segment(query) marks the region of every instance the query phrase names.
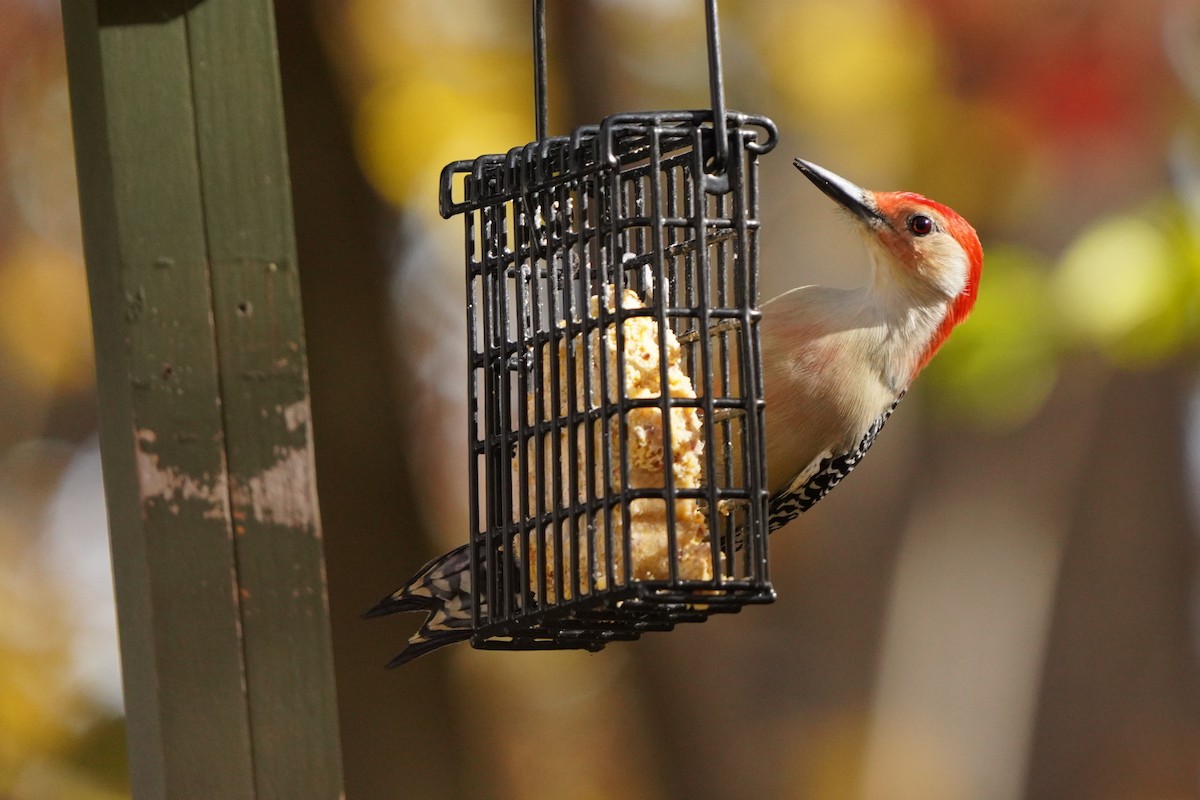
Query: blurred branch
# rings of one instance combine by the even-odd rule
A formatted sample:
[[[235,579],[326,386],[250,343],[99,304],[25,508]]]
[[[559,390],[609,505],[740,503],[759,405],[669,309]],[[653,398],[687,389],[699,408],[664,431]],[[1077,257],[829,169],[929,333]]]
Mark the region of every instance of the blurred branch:
[[[620,37],[608,28],[606,21],[595,0],[578,0],[569,4],[547,3],[547,32],[548,70],[552,80],[557,74],[559,91],[550,90],[550,135],[562,135],[580,125],[597,123],[604,117],[622,109],[614,78],[619,58]]]
[[[1067,499],[1073,504],[1040,695],[1040,712],[1030,751],[1032,760],[1026,793],[1027,798],[1090,797],[1196,797],[1195,767],[1200,751],[1200,709],[1197,668],[1188,638],[1189,610],[1197,560],[1196,543],[1189,530],[1181,441],[1188,376],[1164,370],[1146,373],[1117,372],[1097,402],[1100,414],[1089,447],[1083,448],[1086,482]]]
[[[404,403],[391,334],[388,264],[378,243],[396,226],[367,184],[356,165],[346,112],[319,37],[315,4],[277,3],[280,54],[309,351],[317,465],[319,473],[347,794],[356,798],[463,796],[464,774],[454,756],[458,739],[445,660],[390,673],[382,667],[398,647],[401,626],[364,622],[358,615],[393,587],[405,569],[420,562],[429,550],[410,489],[404,452],[413,443],[403,441],[397,411]]]

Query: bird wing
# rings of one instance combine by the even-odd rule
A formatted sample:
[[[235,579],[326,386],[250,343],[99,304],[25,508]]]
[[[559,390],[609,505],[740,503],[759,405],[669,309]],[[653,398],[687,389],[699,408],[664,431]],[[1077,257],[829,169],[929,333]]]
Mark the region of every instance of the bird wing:
[[[828,450],[821,453],[787,485],[786,489],[771,496],[768,501],[769,532],[774,532],[807,510],[827,494],[858,465],[905,394],[902,390],[890,407],[873,422],[855,447],[847,452],[836,454]]]

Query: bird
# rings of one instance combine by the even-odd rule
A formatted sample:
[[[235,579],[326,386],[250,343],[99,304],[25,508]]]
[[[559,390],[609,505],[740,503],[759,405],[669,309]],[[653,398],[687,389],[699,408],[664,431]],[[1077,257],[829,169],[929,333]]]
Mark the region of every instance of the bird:
[[[810,285],[790,290],[763,304],[761,325],[765,398],[769,529],[773,531],[795,518],[824,496],[856,466],[922,369],[929,363],[955,327],[967,318],[976,302],[983,264],[982,246],[974,228],[952,208],[912,192],[870,192],[824,168],[797,158],[793,165],[858,223],[871,263],[871,277],[865,285],[850,290]]]
[[[776,531],[818,502],[857,466],[915,379],[957,326],[967,318],[976,303],[983,266],[983,249],[974,227],[950,207],[913,192],[870,191],[814,163],[796,157],[794,166],[853,220],[865,243],[871,268],[869,281],[852,290],[808,284],[788,291],[762,304],[760,327],[764,392],[769,532]],[[472,591],[469,553],[466,544],[426,563],[402,586],[363,615],[373,617],[407,611],[426,611],[428,619],[389,666],[398,666],[428,652],[472,637]]]

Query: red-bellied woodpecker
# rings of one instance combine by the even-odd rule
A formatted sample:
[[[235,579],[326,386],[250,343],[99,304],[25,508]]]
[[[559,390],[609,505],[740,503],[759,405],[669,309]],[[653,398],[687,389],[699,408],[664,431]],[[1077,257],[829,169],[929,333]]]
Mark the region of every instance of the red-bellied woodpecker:
[[[984,255],[974,228],[952,209],[911,192],[870,192],[812,163],[795,159],[796,168],[858,221],[870,256],[872,275],[866,286],[848,290],[806,285],[778,296],[762,306],[761,333],[765,395],[769,530],[776,530],[813,505],[857,465],[916,376],[975,304]],[[472,597],[468,550],[465,545],[427,563],[406,584],[365,614],[370,617],[402,611],[426,611],[430,616],[391,666],[472,635]]]

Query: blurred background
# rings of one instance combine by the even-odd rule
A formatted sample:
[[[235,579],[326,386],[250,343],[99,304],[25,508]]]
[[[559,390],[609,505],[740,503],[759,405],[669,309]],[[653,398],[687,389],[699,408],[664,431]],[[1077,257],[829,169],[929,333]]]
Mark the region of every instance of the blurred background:
[[[461,226],[436,216],[436,174],[446,162],[524,144],[533,134],[528,0],[310,0],[277,5],[308,337],[348,793],[353,800],[402,797],[541,798],[1073,798],[1128,800],[1200,797],[1200,600],[1196,538],[1200,500],[1200,6],[1196,0],[723,0],[721,18],[729,105],[776,120],[782,143],[762,164],[764,295],[809,282],[854,286],[867,272],[855,233],[789,164],[799,154],[872,188],[915,190],[950,204],[978,227],[987,255],[977,312],[952,338],[851,479],[771,542],[777,603],[592,654],[442,651],[395,672],[382,670],[417,620],[360,621],[356,616],[429,557],[465,540],[465,368]],[[50,0],[0,0],[0,800],[105,799],[128,796],[118,655],[97,445],[90,330],[79,230],[59,4]],[[702,4],[696,0],[558,0],[549,4],[552,134],[619,110],[707,106]]]

